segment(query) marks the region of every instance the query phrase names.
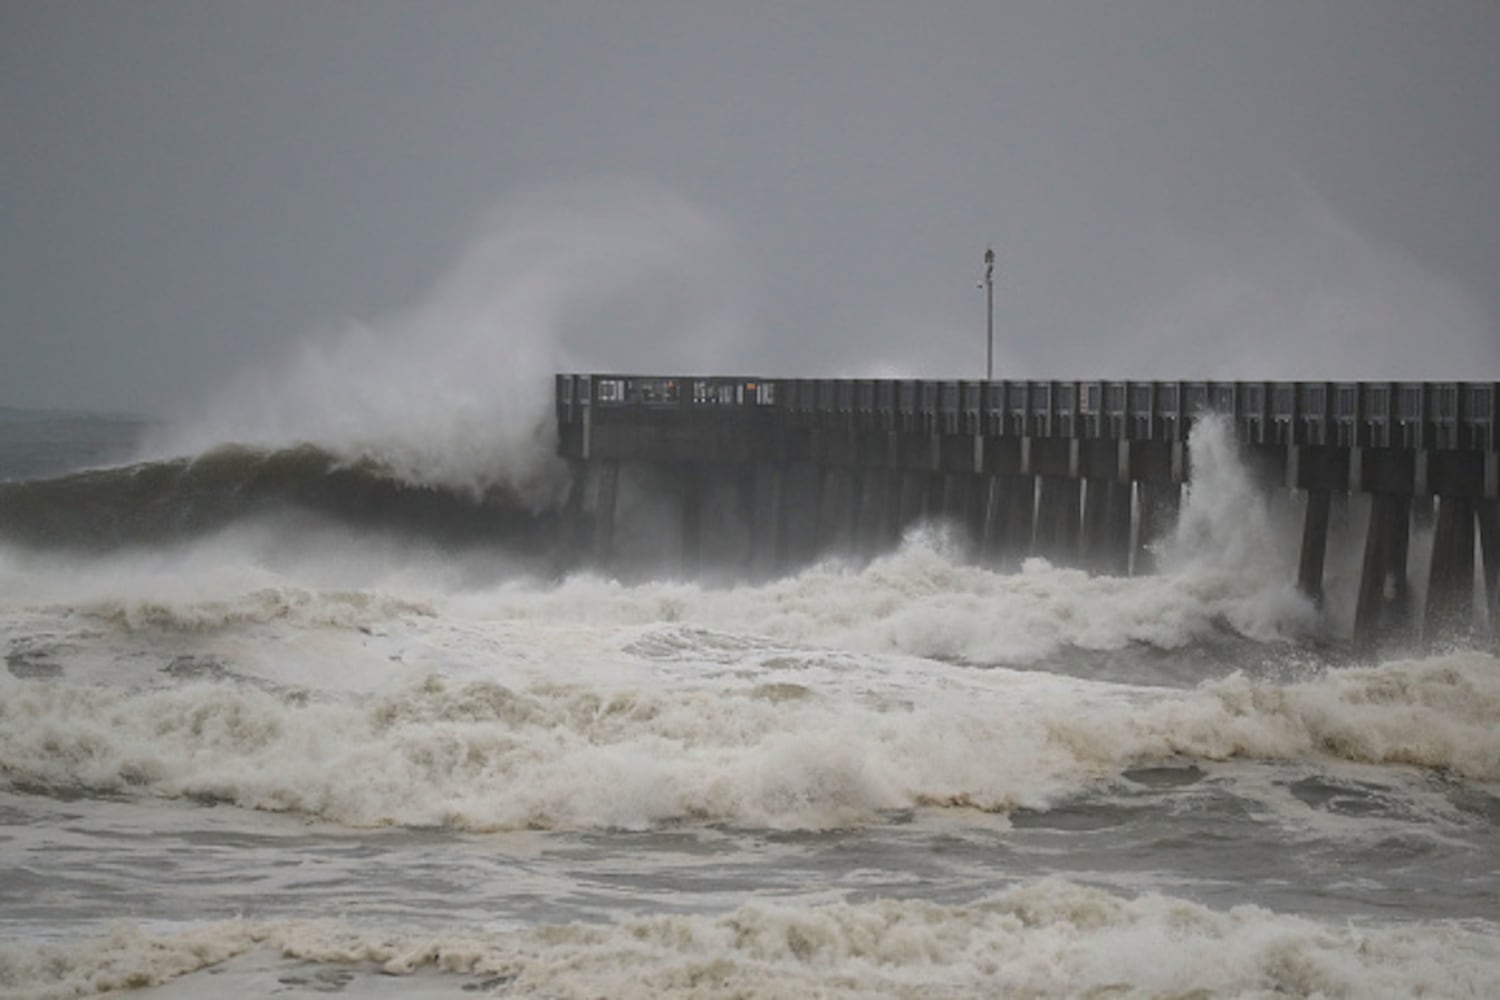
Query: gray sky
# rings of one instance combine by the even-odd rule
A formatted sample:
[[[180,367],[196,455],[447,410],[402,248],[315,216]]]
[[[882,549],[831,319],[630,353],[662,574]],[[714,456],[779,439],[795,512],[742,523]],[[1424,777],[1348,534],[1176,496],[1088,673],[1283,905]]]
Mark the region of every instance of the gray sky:
[[[0,14],[0,404],[163,412],[211,396],[235,379],[385,352],[386,378],[441,352],[457,385],[516,353],[534,367],[733,370],[780,374],[981,377],[985,360],[981,257],[987,241],[997,249],[997,377],[1500,378],[1500,10],[1495,0],[1038,0],[1031,2],[402,2],[5,0]],[[485,350],[441,350],[449,318]],[[440,393],[441,366],[419,373]]]

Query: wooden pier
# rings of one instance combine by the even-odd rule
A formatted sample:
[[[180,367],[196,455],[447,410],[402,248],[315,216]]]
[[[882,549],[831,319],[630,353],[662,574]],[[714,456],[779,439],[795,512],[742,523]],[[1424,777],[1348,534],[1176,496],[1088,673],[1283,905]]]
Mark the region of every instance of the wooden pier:
[[[1301,497],[1303,521],[1297,584],[1313,601],[1322,601],[1330,524],[1351,495],[1369,495],[1354,629],[1357,642],[1374,642],[1395,629],[1437,635],[1500,622],[1500,444],[1496,423],[1500,382],[1205,382],[822,380],[566,373],[555,381],[559,452],[575,469],[566,525],[577,560],[609,566],[617,552],[617,506],[622,474],[645,477],[676,500],[668,519],[681,568],[694,573],[706,558],[756,574],[775,573],[830,551],[871,555],[894,545],[912,522],[940,517],[960,524],[975,559],[998,566],[1032,555],[1113,575],[1152,571],[1150,543],[1174,517],[1190,472],[1187,442],[1194,420],[1213,412],[1228,420],[1260,488]],[[1432,525],[1430,559],[1412,560],[1413,524]],[[1425,607],[1412,609],[1411,565],[1428,565]]]

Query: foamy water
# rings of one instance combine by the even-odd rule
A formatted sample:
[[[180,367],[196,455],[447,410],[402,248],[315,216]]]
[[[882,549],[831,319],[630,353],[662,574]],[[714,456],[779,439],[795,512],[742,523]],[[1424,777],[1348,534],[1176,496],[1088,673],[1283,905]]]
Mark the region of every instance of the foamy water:
[[[464,989],[491,989],[509,995],[656,997],[669,994],[707,997],[1063,995],[1370,996],[1480,996],[1490,987],[1500,948],[1494,935],[1456,925],[1427,931],[1333,927],[1242,906],[1223,912],[1149,893],[1131,900],[1066,881],[1046,880],[963,905],[894,901],[802,907],[771,903],[750,903],[718,916],[657,916],[608,925],[574,925],[537,931],[453,935],[367,934],[335,922],[227,922],[174,933],[121,928],[79,951],[0,956],[0,970],[24,975],[46,965],[59,990],[80,993],[158,983],[246,955],[260,958],[231,965],[231,982],[287,989],[286,959],[406,976],[429,969],[466,980]],[[340,980],[304,975],[299,981],[330,993]],[[432,980],[417,980],[402,992],[436,996]],[[165,989],[159,996],[191,994]]]
[[[443,824],[467,829],[641,827],[684,820],[797,828],[877,821],[885,811],[951,802],[1002,812],[1020,805],[1039,808],[1136,767],[1183,759],[1340,760],[1413,765],[1486,782],[1500,780],[1500,663],[1478,651],[1324,671],[1297,682],[1236,672],[1184,689],[1092,681],[1050,671],[934,662],[929,631],[878,628],[858,642],[847,631],[860,614],[839,608],[868,584],[870,604],[885,602],[897,559],[844,579],[841,602],[824,601],[823,581],[708,594],[684,585],[612,590],[601,583],[416,600],[383,595],[260,588],[239,600],[121,605],[103,601],[12,620],[11,656],[46,676],[0,676],[6,738],[0,763],[20,783],[220,800],[251,808],[296,811],[356,826]],[[1014,619],[1007,594],[991,597],[996,623]],[[1127,616],[1114,647],[1134,639],[1134,618]],[[1024,573],[1012,585],[1037,599]],[[930,552],[913,559],[922,573]]]
[[[826,564],[766,585],[710,588],[686,582],[473,580],[434,557],[226,560],[249,536],[77,563],[7,552],[0,563],[8,669],[0,678],[0,756],[8,865],[25,876],[5,897],[0,989],[16,996],[66,996],[163,983],[163,996],[338,989],[375,995],[395,973],[413,996],[463,986],[520,996],[1073,995],[1096,988],[1135,996],[1199,990],[1216,995],[1480,995],[1499,967],[1491,904],[1499,884],[1500,659],[1478,648],[1357,663],[1326,662],[1299,647],[1308,613],[1275,579],[1225,572],[1209,551],[1152,579],[1097,579],[1035,561],[1009,576],[958,563],[935,534],[916,532],[899,551],[862,567]]]
[[[898,549],[868,563],[829,562],[757,584],[535,576],[534,564],[496,545],[440,546],[415,525],[368,526],[284,509],[233,511],[215,529],[95,552],[0,546],[0,997],[72,997],[136,987],[146,996],[840,996],[1487,996],[1500,975],[1500,659],[1487,640],[1355,660],[1292,585],[1296,538],[1250,487],[1226,426],[1202,418],[1191,440],[1194,480],[1150,578],[1093,577],[1034,559],[1010,574],[968,564],[937,528],[917,525]],[[587,198],[508,207],[501,225],[412,313],[311,338],[302,353],[225,391],[215,407],[164,431],[152,454],[193,454],[228,441],[282,449],[306,442],[400,482],[471,498],[498,491],[544,508],[565,486],[546,434],[546,380],[580,315],[603,305],[579,280],[626,261],[602,293],[708,273],[725,248],[713,224],[681,204],[646,195],[601,215]],[[677,301],[687,332],[731,326],[713,294]],[[155,503],[195,501],[168,490]]]

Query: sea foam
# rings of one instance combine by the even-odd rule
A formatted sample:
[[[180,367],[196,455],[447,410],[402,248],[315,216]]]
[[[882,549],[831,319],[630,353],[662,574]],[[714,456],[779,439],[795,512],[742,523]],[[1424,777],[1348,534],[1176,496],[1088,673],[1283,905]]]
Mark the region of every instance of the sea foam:
[[[308,969],[337,966],[363,977],[432,971],[479,980],[463,988],[503,987],[507,995],[565,997],[951,997],[982,995],[1140,997],[1170,995],[1384,997],[1486,995],[1500,956],[1500,938],[1491,924],[1332,925],[1245,905],[1224,912],[1156,893],[1132,898],[1051,878],[1014,887],[965,905],[890,899],[861,903],[755,902],[721,914],[646,916],[603,925],[567,924],[514,931],[378,932],[334,921],[204,924],[173,933],[122,925],[106,937],[71,947],[18,943],[0,946],[0,986],[15,997],[74,996],[165,982],[249,952],[277,954]]]
[[[416,683],[387,668],[382,691],[324,691],[249,682],[212,662],[174,665],[167,682],[127,688],[0,675],[0,768],[21,784],[212,799],[251,808],[307,813],[352,826],[441,825],[470,829],[648,828],[685,822],[813,829],[877,822],[892,810],[952,805],[1004,813],[1017,808],[1043,809],[1138,766],[1198,760],[1340,761],[1435,770],[1482,782],[1500,781],[1500,739],[1491,723],[1500,707],[1500,662],[1477,651],[1328,671],[1291,684],[1235,676],[1186,691],[1105,684],[1041,673],[932,667],[915,661],[790,654],[774,648],[733,652],[717,667],[696,662],[643,663],[626,649],[602,653],[606,662],[552,672],[543,661],[446,678],[432,672]]]

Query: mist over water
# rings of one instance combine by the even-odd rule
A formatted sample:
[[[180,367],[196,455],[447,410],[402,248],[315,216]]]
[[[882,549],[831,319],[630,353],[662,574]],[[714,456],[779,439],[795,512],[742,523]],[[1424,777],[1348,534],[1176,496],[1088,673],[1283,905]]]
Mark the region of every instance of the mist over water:
[[[422,302],[396,315],[311,333],[289,357],[271,359],[224,387],[205,387],[206,402],[180,415],[148,443],[147,456],[196,455],[224,443],[276,449],[311,443],[353,460],[368,460],[409,482],[475,492],[503,488],[538,506],[555,502],[565,480],[553,453],[552,375],[569,368],[679,371],[722,367],[740,333],[740,304],[730,282],[744,283],[732,240],[719,224],[694,206],[648,183],[621,180],[563,185],[519,195],[502,204],[481,227],[472,245]]]
[[[1231,240],[1222,233],[1197,237],[1185,232],[1154,233],[1143,252],[1155,275],[1136,309],[1098,345],[1099,362],[1114,377],[1148,378],[1387,380],[1448,380],[1500,378],[1500,331],[1480,300],[1449,276],[1436,272],[1409,252],[1339,214],[1328,198],[1294,173],[1269,184],[1255,223],[1245,223]]]
[[[1238,632],[1261,640],[1311,632],[1317,621],[1317,611],[1295,588],[1295,561],[1299,524],[1277,516],[1267,495],[1257,486],[1242,459],[1231,420],[1210,412],[1196,417],[1188,444],[1193,471],[1176,521],[1156,545],[1161,572],[1204,594],[1234,595],[1222,608],[1226,619]]]

